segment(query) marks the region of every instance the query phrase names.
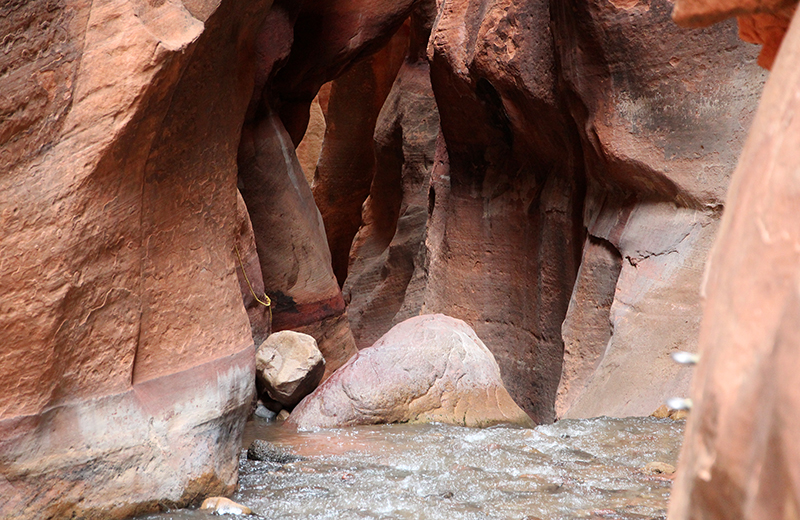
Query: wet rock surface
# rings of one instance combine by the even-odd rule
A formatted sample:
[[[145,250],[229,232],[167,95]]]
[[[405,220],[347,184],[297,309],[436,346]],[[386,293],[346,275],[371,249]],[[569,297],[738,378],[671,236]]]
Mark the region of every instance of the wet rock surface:
[[[286,448],[279,447],[269,442],[259,439],[255,439],[247,450],[247,459],[252,460],[266,462],[270,462],[278,464],[285,464],[299,461],[305,458],[294,454]]]
[[[439,422],[469,426],[489,426],[500,423],[532,425],[532,421],[514,402],[503,385],[498,366],[491,353],[464,321],[441,315],[424,315],[407,320],[396,326],[371,347],[362,350],[296,407],[287,421],[287,426],[302,428],[329,427],[402,422]]]
[[[248,515],[252,514],[252,510],[249,508],[224,497],[209,497],[203,501],[200,507],[201,510],[209,510],[219,515],[227,514],[240,515]]]

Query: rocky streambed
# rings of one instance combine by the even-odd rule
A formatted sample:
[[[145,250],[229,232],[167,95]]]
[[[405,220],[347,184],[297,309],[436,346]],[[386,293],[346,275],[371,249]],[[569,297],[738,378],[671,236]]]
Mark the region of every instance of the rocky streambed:
[[[499,426],[481,429],[435,424],[363,426],[298,432],[278,424],[248,423],[244,447],[260,438],[303,458],[283,464],[250,460],[241,452],[239,489],[232,499],[251,508],[257,517],[268,519],[560,519],[666,519],[667,503],[685,422],[651,418],[600,418],[563,421],[530,429]],[[141,520],[190,520],[212,517],[208,512],[188,509],[144,516]]]

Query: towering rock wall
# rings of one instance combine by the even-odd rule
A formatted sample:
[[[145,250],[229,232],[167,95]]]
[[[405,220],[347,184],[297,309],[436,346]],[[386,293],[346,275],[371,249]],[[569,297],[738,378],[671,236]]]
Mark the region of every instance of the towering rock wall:
[[[797,368],[800,339],[800,257],[800,223],[796,211],[800,198],[800,183],[796,175],[800,164],[800,127],[793,116],[798,107],[800,79],[796,65],[800,55],[800,28],[796,15],[784,39],[782,18],[795,7],[768,3],[756,7],[746,2],[700,2],[682,0],[676,5],[675,18],[682,23],[709,23],[725,16],[737,15],[744,38],[753,19],[769,22],[771,38],[766,39],[760,61],[769,63],[777,55],[746,144],[730,188],[719,233],[708,263],[705,310],[700,336],[701,357],[692,386],[693,409],[689,419],[669,512],[670,519],[797,519],[800,509],[797,438],[799,412]]]
[[[253,391],[253,343],[236,276],[234,245],[237,233],[236,156],[241,124],[254,85],[253,40],[269,2],[227,2],[15,2],[3,4],[0,24],[7,50],[0,59],[2,95],[0,202],[0,344],[0,469],[0,516],[6,518],[119,517],[162,504],[186,504],[206,493],[231,491],[236,483],[238,441]]]
[[[339,147],[349,158],[339,159],[353,168],[342,168],[324,161],[331,148],[336,148],[333,127],[329,128],[329,139],[322,151],[321,175],[348,194],[345,200],[337,200],[335,194],[318,196],[322,215],[318,209],[295,152],[308,124],[310,107],[321,86],[342,74],[357,61],[384,47],[407,17],[412,5],[411,0],[371,8],[366,2],[341,0],[334,2],[282,2],[272,7],[258,40],[256,86],[245,120],[239,152],[239,175],[240,189],[252,222],[265,290],[273,302],[273,330],[293,329],[313,335],[326,359],[326,377],[356,352],[345,304],[335,270],[343,252],[335,237],[342,236],[346,246],[352,238],[352,214],[360,208],[358,177],[371,174],[349,163],[367,158],[362,165],[368,169],[371,156],[356,147]],[[345,77],[354,85],[374,72],[380,87],[382,74],[365,61],[351,69]],[[352,117],[347,101],[332,90],[327,110],[343,117]],[[386,84],[374,93],[368,84],[360,98],[375,111],[385,96]],[[338,131],[358,130],[358,125],[342,124]],[[321,216],[330,214],[337,216],[325,225]],[[390,66],[384,74],[390,83],[394,73]],[[375,116],[365,113],[368,128]],[[391,47],[381,54],[391,57]],[[287,38],[276,38],[275,34],[286,34]],[[377,100],[366,103],[373,94]]]
[[[431,1],[420,5],[412,16],[403,53],[405,57],[375,124],[374,141],[375,168],[371,180],[370,192],[363,209],[363,224],[354,239],[350,253],[349,275],[343,288],[348,305],[351,326],[359,349],[370,346],[387,330],[404,319],[419,314],[421,307],[421,292],[409,288],[416,266],[425,260],[419,254],[425,235],[426,222],[432,209],[429,194],[431,169],[440,132],[439,116],[430,81],[430,68],[426,54],[431,25]],[[424,277],[418,275],[418,289],[424,288]]]
[[[383,46],[407,17],[411,3],[397,3],[369,13],[359,3],[169,2],[13,2],[2,5],[2,144],[0,285],[2,289],[0,375],[0,468],[1,516],[17,518],[119,517],[160,506],[186,505],[210,493],[227,493],[235,487],[239,438],[253,392],[253,342],[261,342],[271,329],[294,328],[313,333],[321,343],[331,372],[355,351],[340,289],[334,276],[322,221],[293,149],[304,126],[303,111],[323,83],[342,73],[351,63]],[[319,31],[320,16],[336,24]],[[262,306],[264,291],[273,298],[271,307]]]
[[[410,0],[378,4],[364,0],[140,2],[13,2],[3,5],[0,113],[0,288],[0,455],[1,515],[14,518],[117,517],[157,506],[187,504],[208,493],[232,490],[241,425],[253,391],[253,345],[274,329],[299,329],[316,336],[331,371],[407,316],[438,311],[466,320],[494,353],[511,396],[538,422],[561,416],[648,414],[668,395],[685,392],[688,376],[667,363],[669,351],[693,348],[698,324],[700,269],[719,221],[723,196],[763,79],[754,63],[756,51],[737,40],[732,24],[685,32],[671,26],[668,3],[661,0],[590,1]],[[328,133],[312,194],[294,150],[307,127],[309,106],[322,85],[337,78],[327,107]],[[264,291],[272,300],[271,310],[258,302]]]
[[[669,352],[696,349],[701,312],[699,293],[704,263],[717,229],[727,186],[741,149],[763,81],[763,73],[754,66],[755,47],[739,41],[732,23],[689,32],[670,22],[672,3],[658,0],[643,2],[572,2],[558,2],[554,23],[563,77],[567,85],[570,110],[581,131],[588,186],[583,219],[588,235],[582,264],[594,267],[581,273],[563,329],[566,349],[564,370],[557,409],[565,417],[648,415],[668,397],[687,393],[690,372],[670,362]],[[598,317],[601,309],[609,317],[608,342],[597,350],[591,336],[583,338],[584,316]],[[610,293],[607,280],[616,275],[618,280]]]

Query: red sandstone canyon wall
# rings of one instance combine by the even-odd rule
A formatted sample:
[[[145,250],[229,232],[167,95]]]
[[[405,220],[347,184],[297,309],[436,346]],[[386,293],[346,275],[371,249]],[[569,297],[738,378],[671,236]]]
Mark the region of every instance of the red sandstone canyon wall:
[[[368,346],[395,324],[421,312],[442,312],[468,321],[494,353],[513,397],[538,421],[600,415],[647,415],[668,397],[688,393],[690,373],[671,363],[670,352],[696,349],[701,310],[699,291],[705,260],[716,232],[729,179],[750,124],[765,75],[755,64],[757,48],[739,40],[732,23],[690,31],[671,23],[671,3],[657,0],[621,3],[560,1],[519,4],[498,1],[466,2],[419,3],[411,23],[422,36],[409,50],[374,126],[374,172],[371,190],[362,212],[362,225],[353,243],[344,290],[353,334],[360,349]],[[315,192],[332,191],[324,177],[316,179]],[[329,125],[337,126],[337,116],[329,114]]]
[[[583,1],[433,0],[374,2],[368,0],[76,2],[12,2],[2,5],[0,72],[0,396],[0,516],[13,518],[118,517],[161,506],[184,505],[235,487],[238,442],[253,392],[253,348],[273,330],[294,329],[314,335],[326,360],[326,376],[397,323],[421,313],[443,313],[466,321],[494,354],[511,397],[538,423],[561,417],[649,414],[667,397],[687,393],[690,373],[669,363],[671,351],[697,349],[703,266],[725,210],[725,194],[766,76],[756,65],[757,48],[741,41],[732,22],[689,31],[673,25],[667,0]],[[756,270],[755,246],[742,253],[735,243],[739,236],[786,245],[794,235],[781,221],[727,216],[714,262],[727,270],[710,278],[704,345],[722,360],[739,341],[707,330],[733,331],[725,313],[749,308],[734,293],[734,279]],[[766,43],[761,63],[770,62],[792,9],[780,4],[758,13],[727,6],[705,13],[680,0],[674,17],[695,25],[739,13],[741,36]],[[744,162],[756,170],[790,155],[791,142],[770,141],[779,112],[791,113],[789,51],[766,104]],[[325,135],[316,165],[312,189],[295,150],[308,126],[310,106],[324,83],[332,85],[325,99]],[[788,164],[764,190],[734,188],[734,205],[758,204],[786,213],[793,202]],[[678,482],[675,512],[713,510],[714,492],[690,500],[709,467],[690,466]],[[700,365],[700,410],[711,410],[733,391],[723,381],[728,362]],[[792,270],[787,266],[784,285],[761,285],[784,296],[772,314],[777,346],[792,339]],[[704,422],[690,422],[688,452],[705,465],[701,447],[718,419],[710,412]],[[770,398],[769,421],[787,421],[791,396],[765,383],[760,393]],[[790,446],[767,426],[762,450],[773,465]],[[782,364],[792,351],[758,344]],[[775,248],[774,256],[791,267],[792,250]],[[789,497],[787,490],[764,484],[764,493]],[[742,446],[722,436],[720,452]],[[731,356],[739,371],[753,359]]]
[[[706,302],[700,336],[701,361],[696,370],[691,395],[694,404],[687,428],[669,512],[670,519],[785,519],[798,517],[800,494],[798,486],[797,420],[799,407],[797,374],[800,314],[798,303],[798,257],[800,234],[797,217],[800,128],[794,118],[800,79],[796,66],[800,53],[800,28],[796,15],[785,36],[786,23],[770,22],[773,38],[766,39],[760,60],[773,67],[727,197],[726,209],[707,269]],[[681,0],[676,6],[675,18],[682,23],[710,23],[735,14],[744,33],[754,17],[763,21],[794,10],[794,6],[764,4],[759,7],[743,2],[698,2]]]
[[[253,40],[270,2],[76,2],[6,2],[0,24],[7,50],[0,59],[3,104],[0,191],[0,289],[0,468],[0,516],[5,518],[120,517],[159,505],[187,504],[206,493],[226,493],[236,486],[238,441],[253,392],[253,342],[235,272],[237,142],[254,78]]]

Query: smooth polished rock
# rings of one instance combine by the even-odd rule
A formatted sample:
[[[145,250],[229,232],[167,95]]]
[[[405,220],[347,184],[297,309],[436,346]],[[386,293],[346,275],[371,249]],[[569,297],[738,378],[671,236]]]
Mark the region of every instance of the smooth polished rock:
[[[400,422],[434,422],[481,427],[504,423],[532,426],[532,421],[514,402],[503,385],[498,366],[490,352],[468,325],[462,321],[442,315],[423,315],[405,321],[394,327],[373,346],[362,350],[298,405],[286,423],[299,428],[329,427]]]
[[[0,518],[123,518],[164,505],[185,507],[201,496],[233,492],[237,479],[237,447],[254,390],[253,337],[237,279],[237,146],[242,124],[253,87],[254,63],[248,52],[271,1],[240,2],[224,0],[141,2],[139,1],[4,2],[0,8],[0,32],[5,38],[0,60],[0,254],[0,467]]]

